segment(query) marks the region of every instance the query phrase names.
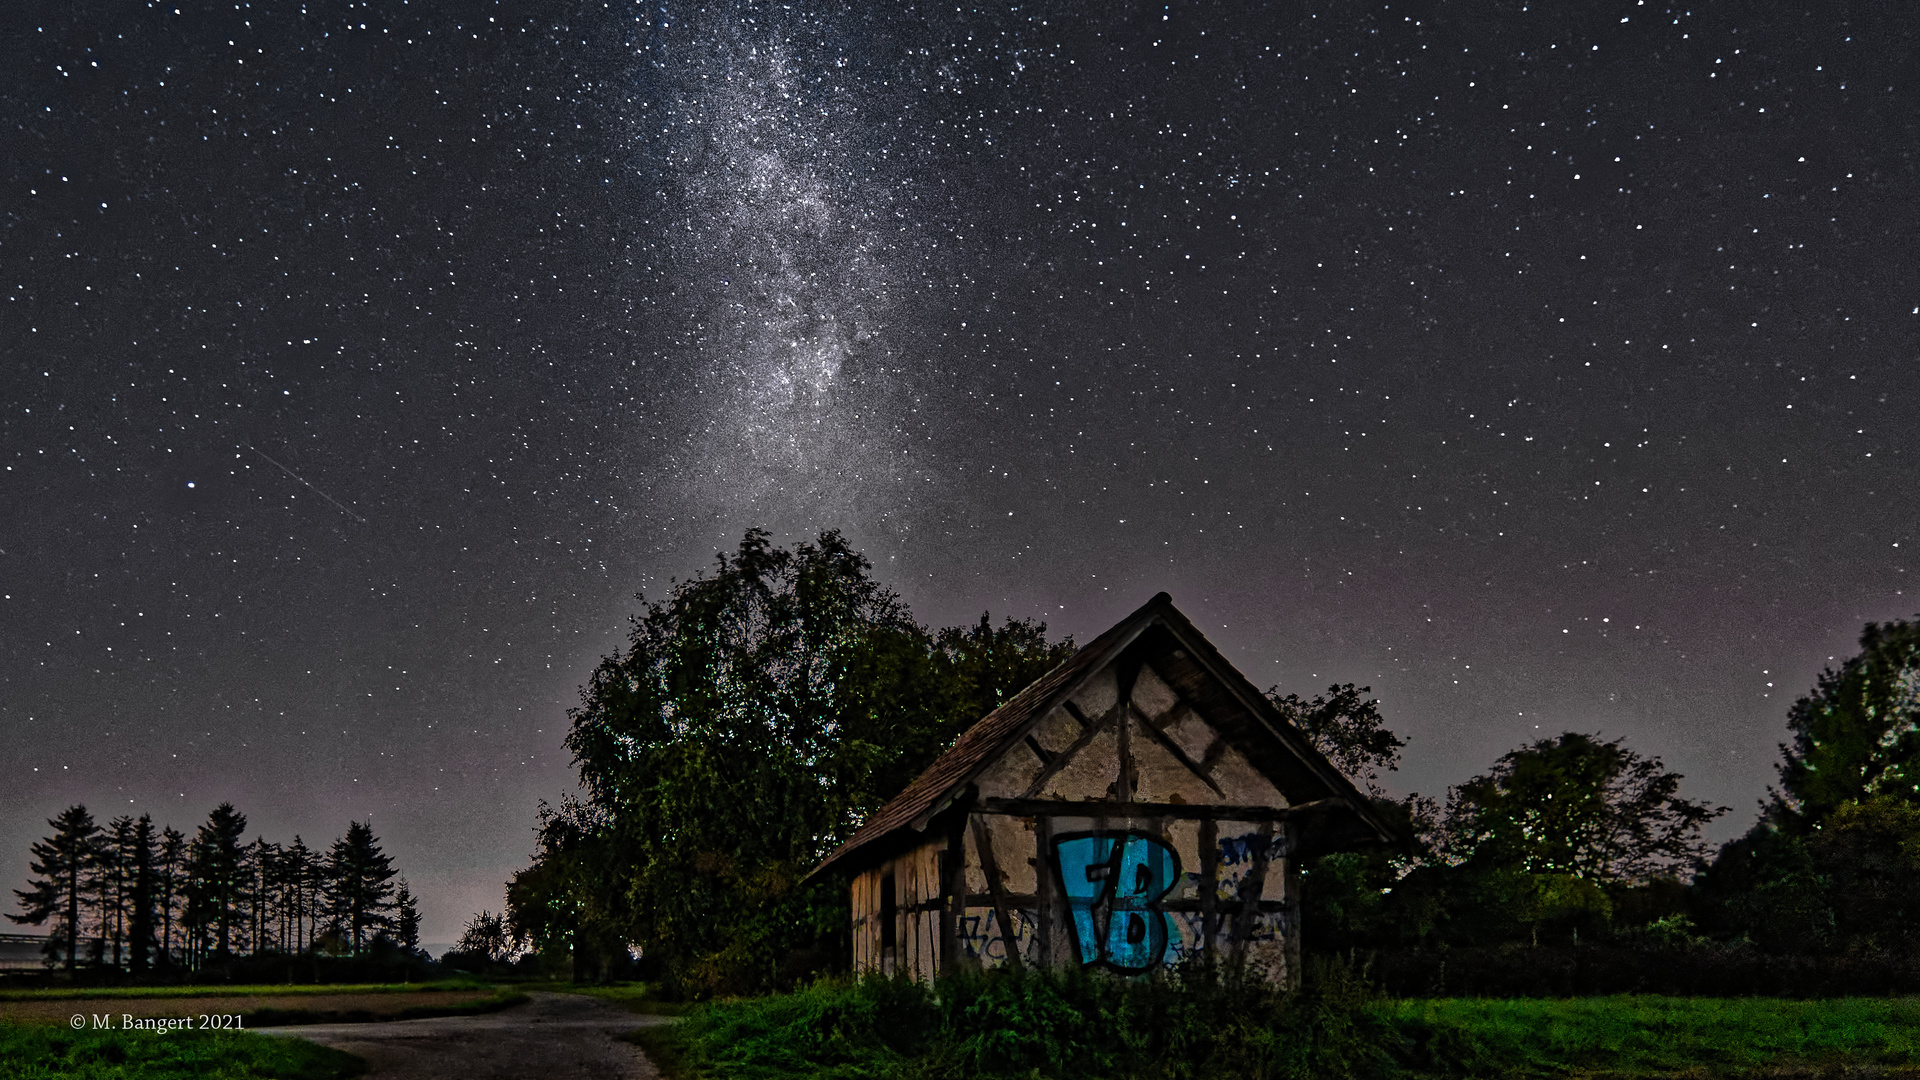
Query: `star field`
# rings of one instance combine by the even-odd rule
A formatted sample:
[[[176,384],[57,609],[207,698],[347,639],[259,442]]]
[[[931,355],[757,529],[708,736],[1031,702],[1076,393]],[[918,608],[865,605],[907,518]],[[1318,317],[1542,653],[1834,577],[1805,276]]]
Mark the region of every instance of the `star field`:
[[[230,799],[270,838],[323,841],[370,815],[442,941],[526,859],[535,802],[570,789],[564,709],[629,612],[762,524],[784,540],[841,527],[927,622],[1032,614],[1084,640],[1164,587],[1260,685],[1371,684],[1410,745],[1398,787],[1437,793],[1524,740],[1570,728],[1620,735],[1689,775],[1690,794],[1744,809],[1767,784],[1788,705],[1870,620],[1911,617],[1920,359],[1915,19],[1897,6],[1715,8],[1625,0],[1561,10],[1529,3],[942,5],[318,2],[122,3],[15,5],[0,23],[0,295],[0,861],[17,885],[40,821],[72,801],[190,826]]]

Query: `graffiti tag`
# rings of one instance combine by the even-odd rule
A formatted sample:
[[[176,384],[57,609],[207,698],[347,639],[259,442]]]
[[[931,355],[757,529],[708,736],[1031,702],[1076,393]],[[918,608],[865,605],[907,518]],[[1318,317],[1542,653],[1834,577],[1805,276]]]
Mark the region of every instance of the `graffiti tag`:
[[[1181,878],[1177,856],[1167,844],[1151,836],[1132,832],[1070,834],[1054,840],[1055,864],[1073,921],[1077,951],[1082,964],[1104,964],[1123,973],[1140,973],[1164,964],[1178,933],[1170,915],[1160,909],[1160,901]]]

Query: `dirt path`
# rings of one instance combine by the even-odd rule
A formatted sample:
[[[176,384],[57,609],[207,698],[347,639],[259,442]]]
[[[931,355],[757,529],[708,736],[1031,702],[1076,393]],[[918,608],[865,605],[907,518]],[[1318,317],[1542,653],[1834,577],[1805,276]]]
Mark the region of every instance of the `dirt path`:
[[[489,1015],[361,1024],[315,1025],[260,1029],[268,1033],[302,1037],[361,1056],[371,1067],[364,1080],[657,1080],[659,1074],[636,1047],[614,1037],[639,1027],[669,1022],[668,1018],[634,1015],[616,1006],[581,995],[534,992],[531,1002]]]

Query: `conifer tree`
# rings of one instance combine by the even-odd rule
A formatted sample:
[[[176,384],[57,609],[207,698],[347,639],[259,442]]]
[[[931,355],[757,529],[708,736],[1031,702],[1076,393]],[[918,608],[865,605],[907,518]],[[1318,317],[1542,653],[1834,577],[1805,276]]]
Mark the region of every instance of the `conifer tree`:
[[[221,803],[197,832],[191,850],[187,921],[198,935],[201,951],[211,950],[212,956],[224,962],[232,956],[236,930],[244,930],[247,916],[248,886],[245,854],[240,841],[246,827],[246,818],[229,803]]]
[[[418,953],[420,916],[416,899],[411,892],[408,883],[402,878],[395,897],[396,914],[394,922],[396,939],[408,956]]]
[[[130,903],[128,931],[129,945],[129,969],[136,974],[147,971],[151,963],[155,946],[155,911],[158,897],[154,827],[150,815],[143,814],[134,825],[127,853]]]
[[[305,845],[301,837],[297,835],[286,850],[284,873],[291,919],[290,951],[297,954],[312,948],[319,916],[319,893],[322,877],[317,855]]]
[[[49,946],[65,936],[64,965],[71,974],[79,962],[77,951],[93,866],[98,826],[83,805],[75,804],[47,823],[55,830],[52,835],[31,845],[30,871],[36,875],[26,891],[16,890],[22,914],[6,916],[13,922],[24,925],[40,925],[52,917],[57,925]]]
[[[355,953],[360,953],[374,931],[390,927],[393,889],[391,881],[395,874],[390,857],[382,852],[369,823],[350,823],[345,836],[335,841],[330,850],[327,868],[330,904],[334,918]]]
[[[186,872],[187,846],[184,834],[168,825],[161,834],[154,875],[157,906],[160,922],[160,940],[159,963],[170,966],[175,960],[174,943],[174,930],[177,920],[176,915],[183,900]]]
[[[123,815],[110,821],[106,830],[96,841],[96,885],[101,898],[102,935],[111,954],[111,964],[117,968],[124,966],[130,887],[128,872],[131,866],[134,825],[131,816]]]

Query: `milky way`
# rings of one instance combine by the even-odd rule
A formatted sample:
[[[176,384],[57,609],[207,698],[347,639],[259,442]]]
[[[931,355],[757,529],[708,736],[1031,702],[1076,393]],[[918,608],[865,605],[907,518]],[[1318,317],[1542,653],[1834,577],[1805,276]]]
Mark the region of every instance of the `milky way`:
[[[72,801],[190,826],[230,799],[271,839],[323,842],[368,816],[425,900],[428,939],[446,940],[526,857],[536,802],[570,790],[564,710],[633,610],[762,524],[786,541],[841,527],[927,622],[1032,615],[1084,640],[1163,588],[1258,682],[1308,694],[1338,680],[1371,685],[1410,744],[1398,789],[1439,792],[1522,741],[1569,728],[1621,736],[1686,773],[1690,795],[1735,805],[1722,831],[1738,830],[1768,781],[1787,706],[1871,619],[1910,617],[1920,409],[1917,20],[1897,5],[1713,11],[1633,1],[1538,10],[1526,3],[929,6],[478,2],[147,5],[12,5],[0,103],[0,811],[0,884],[18,884],[36,824]]]

